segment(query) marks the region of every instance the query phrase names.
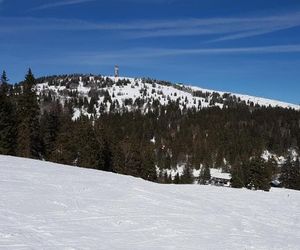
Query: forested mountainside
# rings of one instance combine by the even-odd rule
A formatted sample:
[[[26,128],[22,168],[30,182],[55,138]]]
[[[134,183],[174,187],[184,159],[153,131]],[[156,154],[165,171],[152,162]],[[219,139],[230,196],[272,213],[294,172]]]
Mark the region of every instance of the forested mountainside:
[[[201,169],[198,181],[205,184],[209,177],[209,168],[221,168],[225,171],[230,171],[232,175],[232,186],[268,190],[272,179],[280,179],[282,186],[291,188],[300,189],[299,147],[300,143],[300,117],[299,106],[256,97],[205,90],[198,88],[172,84],[168,82],[146,79],[121,78],[117,81],[110,77],[83,75],[71,75],[44,77],[36,80],[30,70],[24,81],[11,88],[7,83],[6,77],[2,75],[1,96],[1,122],[0,153],[27,157],[38,158],[61,163],[137,176],[148,180],[165,183],[191,183],[195,181],[191,173],[195,169]],[[179,166],[184,166],[184,174],[171,178],[166,169],[175,169]]]

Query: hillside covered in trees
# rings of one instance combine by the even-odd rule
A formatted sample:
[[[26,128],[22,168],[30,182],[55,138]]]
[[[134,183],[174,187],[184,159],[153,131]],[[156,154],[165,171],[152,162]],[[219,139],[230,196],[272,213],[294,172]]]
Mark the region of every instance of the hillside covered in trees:
[[[282,185],[287,188],[300,189],[300,169],[299,160],[300,134],[300,115],[299,106],[286,104],[265,99],[204,90],[151,79],[132,79],[122,78],[115,82],[112,78],[99,76],[73,75],[46,77],[35,79],[30,69],[24,81],[15,85],[9,85],[5,72],[2,74],[0,92],[0,154],[13,155],[108,171],[140,177],[147,180],[164,183],[191,183],[196,181],[203,184],[209,178],[209,168],[220,168],[232,174],[232,187],[269,190],[271,179],[279,179]],[[183,175],[172,178],[166,170],[175,168],[179,165],[183,165],[185,170]],[[195,169],[201,169],[199,178],[194,179],[191,172]],[[261,157],[265,152],[270,152],[267,159]],[[284,157],[284,161],[278,162],[278,156]]]

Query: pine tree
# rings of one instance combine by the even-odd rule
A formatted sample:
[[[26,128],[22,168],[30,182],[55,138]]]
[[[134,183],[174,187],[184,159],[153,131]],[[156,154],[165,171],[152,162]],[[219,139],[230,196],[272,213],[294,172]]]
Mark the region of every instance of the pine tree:
[[[293,169],[293,175],[292,188],[298,190],[300,190],[300,161],[298,157],[294,164]]]
[[[45,158],[48,160],[55,149],[55,144],[59,130],[62,125],[61,122],[61,118],[63,114],[62,107],[58,102],[55,102],[50,104],[49,111],[45,111],[41,119],[41,132],[43,140],[43,153]]]
[[[40,114],[40,110],[34,88],[36,84],[34,76],[32,73],[31,69],[29,69],[24,82],[22,86],[22,90],[18,98],[17,112],[18,120],[18,132],[17,143],[18,141],[17,154],[18,156],[30,158],[39,158],[41,152],[40,129],[39,119]]]
[[[231,174],[231,186],[234,188],[241,188],[245,187],[245,180],[243,168],[244,166],[241,161],[239,157],[238,156],[235,162],[232,167]]]
[[[140,177],[142,165],[142,156],[140,151],[137,145],[130,143],[130,147],[125,158],[125,168],[126,174],[132,175],[138,177]]]
[[[77,151],[75,134],[74,130],[74,124],[72,121],[70,116],[66,114],[63,114],[60,118],[60,125],[53,148],[54,148],[50,155],[50,160],[59,163],[71,165],[76,165],[77,155]]]
[[[183,175],[181,177],[181,183],[184,184],[193,184],[194,179],[192,171],[190,166],[188,165],[184,168]]]
[[[242,171],[239,169],[234,169],[231,174],[232,178],[231,179],[231,186],[234,188],[241,188],[245,187],[243,180],[243,178]]]
[[[81,167],[97,169],[99,169],[103,170],[104,166],[104,158],[99,144],[96,138],[93,126],[90,125],[92,124],[88,121],[83,120],[78,122],[78,125],[76,131],[75,137],[77,142],[76,141],[77,151],[77,165]]]
[[[168,175],[167,170],[163,175],[163,183],[168,184],[172,183],[172,180],[170,175]]]
[[[181,179],[179,174],[178,172],[175,176],[174,180],[174,184],[180,184],[181,183]]]
[[[8,93],[8,81],[9,81],[7,77],[6,71],[3,71],[1,77],[0,76],[0,81],[1,89],[3,93]]]
[[[0,88],[0,154],[6,154],[13,155],[15,154],[16,140],[16,123],[15,110],[15,106],[13,102],[13,98],[9,95],[9,91],[8,80],[4,70],[1,77]]]
[[[144,148],[142,156],[142,163],[141,168],[139,172],[139,175],[143,178],[150,181],[155,181],[157,180],[157,176],[155,164],[155,160],[153,151],[151,147],[144,146]]]
[[[101,152],[102,150],[101,154],[103,162],[103,166],[102,166],[101,170],[105,171],[114,172],[113,167],[113,159],[112,150],[110,144],[107,140],[104,139],[104,142],[102,143]]]
[[[201,168],[200,173],[199,180],[199,184],[208,184],[211,178],[210,169],[208,165],[207,164]]]
[[[249,175],[247,184],[247,188],[256,190],[258,189],[266,191],[269,191],[270,187],[271,180],[272,174],[271,169],[267,168],[270,166],[265,162],[263,161],[261,157],[255,157],[250,160],[249,165]]]
[[[291,156],[288,156],[288,157],[285,163],[282,167],[281,173],[280,180],[282,183],[283,187],[293,189],[300,190],[300,166],[299,159],[298,157],[296,161],[293,161]]]

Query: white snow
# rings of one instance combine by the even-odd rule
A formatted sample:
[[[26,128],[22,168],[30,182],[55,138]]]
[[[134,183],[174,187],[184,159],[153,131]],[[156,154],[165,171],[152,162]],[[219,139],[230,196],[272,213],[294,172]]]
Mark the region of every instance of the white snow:
[[[167,175],[171,177],[174,181],[176,175],[182,176],[184,172],[185,166],[184,164],[179,164],[175,167],[177,168],[165,169],[163,169],[162,172],[163,174],[167,173]],[[194,177],[198,177],[199,175],[198,176],[194,176]],[[194,170],[193,173],[194,175]]]
[[[278,165],[282,165],[286,162],[287,158],[287,154],[286,156],[279,156],[275,154],[268,151],[269,150],[264,150],[261,156],[261,158],[265,160],[266,161],[271,160],[269,159],[274,159],[277,163]],[[290,155],[293,161],[296,161],[297,157],[299,157],[297,151],[295,149],[291,148],[288,151],[288,155]]]
[[[300,192],[281,189],[273,189],[269,192],[242,190],[195,185],[165,185],[152,183],[132,177],[32,160],[5,156],[0,156],[0,249],[115,249],[163,249],[186,249],[190,250],[211,249],[299,249],[300,241]]]
[[[185,166],[186,168],[185,164],[179,164],[175,167],[177,168],[165,169],[161,170],[157,167],[156,171],[157,171],[158,175],[161,171],[163,174],[167,173],[167,175],[171,177],[174,181],[174,179],[177,174],[180,176],[182,176],[184,172]],[[224,179],[229,180],[231,179],[231,177],[230,173],[223,172],[221,168],[210,168],[210,171],[211,177]],[[201,167],[198,169],[192,169],[192,173],[195,178],[197,178],[200,176],[201,168],[203,166],[201,163]]]
[[[267,150],[264,150],[261,156],[261,158],[265,160],[266,161],[268,161],[273,158],[276,162],[279,165],[283,165],[285,163],[286,159],[284,156],[277,156],[276,154],[272,153]]]
[[[72,119],[75,120],[79,119],[81,115],[81,113],[80,109],[76,108],[74,108],[74,111]]]
[[[216,178],[230,180],[231,178],[231,177],[230,173],[221,172],[223,171],[220,169],[211,168],[210,171],[211,177]]]
[[[154,137],[149,141],[152,142],[154,145],[156,142],[156,138]]]

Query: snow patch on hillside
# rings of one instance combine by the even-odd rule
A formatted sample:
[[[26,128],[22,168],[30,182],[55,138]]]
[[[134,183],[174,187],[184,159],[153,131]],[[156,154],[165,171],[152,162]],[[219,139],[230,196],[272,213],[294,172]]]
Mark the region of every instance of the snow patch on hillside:
[[[275,162],[279,165],[283,165],[285,163],[286,159],[284,156],[277,156],[276,154],[272,153],[267,150],[266,150],[262,153],[261,158],[264,159],[266,161],[268,161],[272,159],[276,161]]]
[[[166,174],[172,178],[172,180],[174,180],[176,175],[178,174],[180,177],[183,176],[186,165],[184,164],[180,164],[182,165],[177,165],[176,168],[169,169],[165,169],[161,170],[157,167],[156,166],[156,170],[158,177],[162,172],[162,175]],[[210,171],[211,177],[226,179],[231,179],[231,177],[230,173],[223,172],[221,168],[210,168]],[[199,169],[195,169],[193,168],[191,172],[194,178],[199,178],[201,170],[202,164],[201,167]]]
[[[283,165],[286,161],[287,160],[287,156],[279,156],[267,150],[266,150],[262,153],[261,157],[266,161],[268,161],[272,159],[279,165]],[[292,148],[291,147],[288,151],[288,155],[290,155],[292,160],[292,161],[296,161],[297,157],[299,157],[299,156],[296,150]]]

